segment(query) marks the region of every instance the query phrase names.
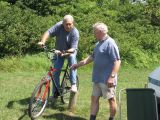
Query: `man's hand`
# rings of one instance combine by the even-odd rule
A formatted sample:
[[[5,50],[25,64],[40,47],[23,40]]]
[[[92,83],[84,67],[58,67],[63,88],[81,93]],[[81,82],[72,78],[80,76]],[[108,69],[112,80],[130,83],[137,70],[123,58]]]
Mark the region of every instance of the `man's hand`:
[[[38,42],[38,45],[42,47],[46,44],[43,42]]]
[[[63,50],[61,53],[61,57],[66,57],[70,55],[71,53],[66,50]]]
[[[60,55],[62,54],[61,51],[57,50],[55,50],[55,54]]]
[[[114,78],[109,77],[108,82],[107,80],[107,85],[109,88],[114,86],[113,81],[114,83]]]
[[[79,67],[78,64],[74,64],[69,68],[74,70],[77,69]]]

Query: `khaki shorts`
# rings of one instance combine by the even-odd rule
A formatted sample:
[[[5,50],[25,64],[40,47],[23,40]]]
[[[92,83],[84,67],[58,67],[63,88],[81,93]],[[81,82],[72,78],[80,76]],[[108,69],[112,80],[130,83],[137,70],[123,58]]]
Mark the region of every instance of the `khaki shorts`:
[[[93,88],[92,95],[94,96],[101,97],[102,96],[105,100],[105,98],[109,99],[115,97],[116,91],[116,87],[115,86],[108,88],[109,87],[105,84],[101,83],[93,83]]]

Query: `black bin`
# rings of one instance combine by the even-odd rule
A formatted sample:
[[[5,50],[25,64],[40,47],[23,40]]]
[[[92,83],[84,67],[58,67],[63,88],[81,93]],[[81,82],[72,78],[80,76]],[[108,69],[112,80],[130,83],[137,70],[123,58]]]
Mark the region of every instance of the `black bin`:
[[[126,88],[127,100],[127,114],[128,120],[158,120],[158,113],[157,100],[155,95],[155,91],[153,89],[149,88],[128,88],[127,90]]]

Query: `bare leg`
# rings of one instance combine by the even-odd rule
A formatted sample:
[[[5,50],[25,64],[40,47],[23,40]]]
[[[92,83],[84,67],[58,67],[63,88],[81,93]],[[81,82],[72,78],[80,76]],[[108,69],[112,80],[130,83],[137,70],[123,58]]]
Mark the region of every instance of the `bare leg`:
[[[117,106],[116,99],[115,97],[110,99],[109,99],[110,113],[110,117],[113,118],[114,118],[117,110]]]
[[[99,110],[99,97],[91,96],[91,110],[90,114],[92,118],[95,118],[93,119],[90,118],[90,120],[95,120],[97,114]]]

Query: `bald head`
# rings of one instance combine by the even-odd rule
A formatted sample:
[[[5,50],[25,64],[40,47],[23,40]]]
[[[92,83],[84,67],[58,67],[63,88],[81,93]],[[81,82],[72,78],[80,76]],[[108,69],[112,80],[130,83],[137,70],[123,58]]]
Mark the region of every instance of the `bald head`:
[[[97,40],[101,40],[105,39],[107,35],[108,29],[107,25],[101,22],[98,22],[94,24],[93,27],[94,34]]]
[[[63,19],[63,25],[65,30],[69,32],[70,31],[71,31],[74,26],[74,20],[73,16],[69,15],[65,15]]]
[[[70,21],[74,22],[74,20],[73,16],[69,15],[65,15],[63,19],[63,22],[70,20]]]
[[[95,23],[93,26],[93,30],[96,31],[100,31],[105,34],[107,34],[108,30],[108,28],[106,24],[99,22]]]

